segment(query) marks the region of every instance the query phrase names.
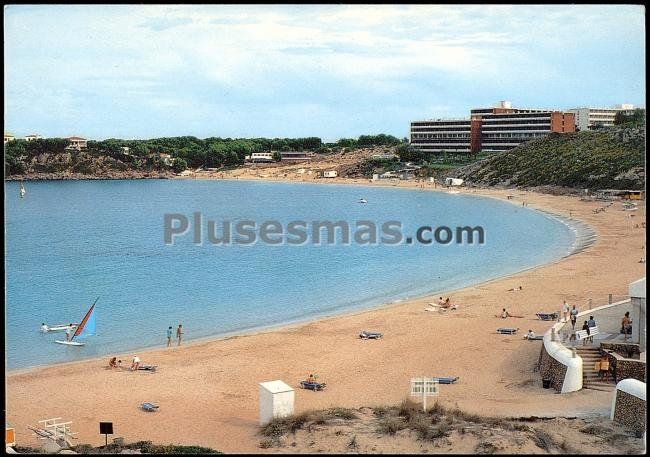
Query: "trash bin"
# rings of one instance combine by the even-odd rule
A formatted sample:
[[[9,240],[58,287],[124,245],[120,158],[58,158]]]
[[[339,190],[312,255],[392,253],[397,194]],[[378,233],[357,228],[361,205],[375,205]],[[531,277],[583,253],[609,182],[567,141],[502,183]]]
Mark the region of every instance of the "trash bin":
[[[543,388],[547,389],[550,388],[551,384],[551,380],[549,379],[544,379],[542,380],[543,386]]]

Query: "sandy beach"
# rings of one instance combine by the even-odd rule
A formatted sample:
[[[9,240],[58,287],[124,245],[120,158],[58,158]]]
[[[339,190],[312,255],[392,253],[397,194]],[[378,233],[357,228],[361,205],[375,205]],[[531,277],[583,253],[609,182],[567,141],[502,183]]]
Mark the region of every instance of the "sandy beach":
[[[108,369],[108,357],[35,369],[10,372],[6,376],[7,420],[15,428],[18,444],[37,445],[38,441],[26,427],[46,418],[60,417],[73,422],[72,429],[78,433],[77,443],[103,444],[97,422],[113,421],[116,435],[128,441],[150,440],[156,443],[196,444],[228,452],[274,452],[259,448],[258,421],[258,382],[279,379],[294,386],[312,372],[329,385],[324,392],[296,390],[296,412],[332,406],[356,407],[398,403],[408,396],[411,376],[460,376],[458,384],[442,386],[439,401],[475,413],[508,416],[571,416],[607,411],[611,403],[611,392],[588,390],[562,395],[541,387],[540,376],[532,371],[540,353],[541,341],[528,342],[521,337],[528,328],[542,334],[551,324],[535,319],[535,312],[558,310],[564,300],[584,311],[590,298],[594,307],[607,303],[608,293],[619,299],[627,295],[629,283],[645,275],[645,265],[638,260],[645,255],[645,202],[641,202],[633,218],[616,203],[603,212],[594,213],[604,202],[587,202],[571,196],[557,196],[517,190],[459,189],[463,193],[488,196],[582,221],[597,232],[595,245],[560,261],[447,294],[460,309],[444,314],[423,310],[438,297],[427,297],[365,311],[248,335],[167,348],[162,337],[160,349],[137,352],[143,363],[159,365],[156,373]],[[361,341],[357,335],[361,329],[380,331],[386,336],[378,341]],[[157,414],[142,412],[138,407],[144,400],[161,405]],[[510,336],[494,333],[499,326],[519,327],[522,334]],[[503,320],[494,317],[503,307],[524,318]],[[334,180],[339,183],[368,185],[368,181]],[[133,354],[114,354],[129,364]],[[414,182],[399,182],[400,186],[420,186]],[[508,291],[521,285],[522,291]]]

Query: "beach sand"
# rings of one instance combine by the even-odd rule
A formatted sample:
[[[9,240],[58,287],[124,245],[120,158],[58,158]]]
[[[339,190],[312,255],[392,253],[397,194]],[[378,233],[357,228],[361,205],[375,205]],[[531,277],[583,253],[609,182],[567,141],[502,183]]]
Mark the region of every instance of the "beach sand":
[[[15,427],[18,444],[33,445],[39,443],[26,427],[46,418],[60,417],[73,422],[72,428],[78,435],[77,443],[103,444],[97,422],[113,421],[115,436],[124,437],[127,442],[142,440],[207,446],[226,452],[274,452],[259,448],[258,421],[258,382],[280,379],[293,386],[312,372],[329,386],[322,392],[295,390],[296,412],[332,406],[356,407],[398,403],[408,396],[411,376],[460,376],[458,384],[441,386],[438,401],[475,413],[509,416],[571,416],[609,411],[612,392],[586,390],[558,396],[553,389],[542,389],[539,374],[532,371],[541,349],[541,341],[528,342],[521,337],[529,328],[541,335],[551,324],[535,319],[535,312],[557,311],[564,300],[584,311],[590,298],[594,307],[607,303],[608,293],[619,299],[628,294],[628,283],[645,276],[645,264],[637,262],[645,255],[645,202],[641,202],[633,218],[616,203],[603,212],[593,213],[603,202],[584,202],[575,197],[539,194],[527,191],[463,189],[459,192],[503,198],[512,195],[511,203],[550,211],[588,223],[599,235],[595,244],[582,252],[548,265],[450,293],[451,299],[460,309],[444,314],[423,311],[436,297],[427,297],[371,310],[239,337],[166,348],[163,333],[160,349],[137,352],[143,363],[159,365],[158,373],[109,370],[106,358],[7,373],[7,421]],[[357,338],[361,329],[384,332],[384,339],[367,341]],[[158,413],[146,413],[137,408],[144,400],[161,405]],[[494,317],[503,307],[525,318],[502,320]],[[520,334],[511,336],[494,333],[499,326],[520,327]],[[115,354],[129,364],[133,354]],[[522,291],[507,291],[522,285]]]

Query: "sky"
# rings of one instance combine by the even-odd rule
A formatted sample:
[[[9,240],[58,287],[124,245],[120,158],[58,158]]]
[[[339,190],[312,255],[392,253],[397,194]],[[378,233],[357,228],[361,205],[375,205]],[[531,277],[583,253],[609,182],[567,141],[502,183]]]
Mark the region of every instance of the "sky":
[[[501,100],[511,100],[513,107],[567,109],[580,106],[607,107],[625,102],[645,107],[645,8],[639,5],[374,5],[5,5],[4,14],[5,130],[19,137],[35,133],[48,137],[81,136],[90,139],[120,138],[135,139],[190,135],[202,138],[301,137],[316,136],[328,141],[368,134],[388,133],[401,138],[408,136],[410,121],[435,118],[467,118],[471,108],[489,107]]]

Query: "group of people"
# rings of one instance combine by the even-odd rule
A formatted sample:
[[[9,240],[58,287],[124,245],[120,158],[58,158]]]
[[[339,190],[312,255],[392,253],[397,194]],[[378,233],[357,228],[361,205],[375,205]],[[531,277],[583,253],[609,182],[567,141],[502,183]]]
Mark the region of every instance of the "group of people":
[[[112,368],[123,368],[122,365],[122,360],[118,360],[117,357],[112,357],[109,361],[109,367]],[[131,371],[137,371],[139,368],[141,363],[139,357],[136,355],[134,355],[132,361],[130,368]]]
[[[438,306],[442,308],[452,308],[456,306],[454,305],[452,305],[449,297],[447,297],[444,301],[442,297],[439,297]]]
[[[563,302],[562,309],[563,322],[567,322],[570,320],[573,330],[575,330],[575,325],[577,320],[578,310],[575,304],[570,308],[565,299]]]
[[[183,331],[182,324],[179,324],[179,325],[176,331],[176,337],[178,341],[178,346],[182,345],[181,344],[182,339],[183,335]],[[167,347],[170,347],[172,343],[172,335],[173,331],[171,325],[167,330]]]
[[[589,320],[584,321],[584,323],[582,327],[582,330],[586,330],[588,337],[584,338],[583,341],[583,345],[586,345],[588,341],[589,343],[593,342],[593,337],[591,334],[591,328],[596,327],[596,324],[597,325],[593,316],[590,316]]]

